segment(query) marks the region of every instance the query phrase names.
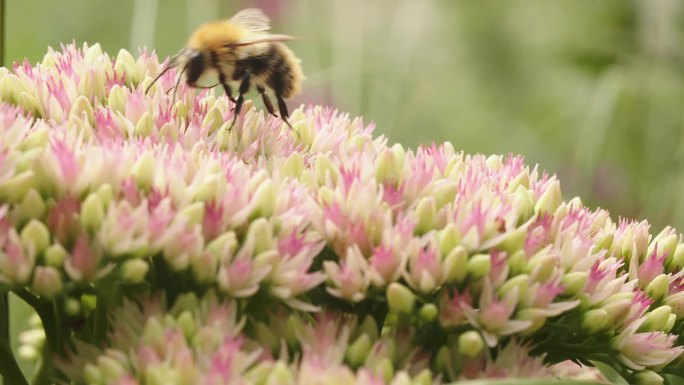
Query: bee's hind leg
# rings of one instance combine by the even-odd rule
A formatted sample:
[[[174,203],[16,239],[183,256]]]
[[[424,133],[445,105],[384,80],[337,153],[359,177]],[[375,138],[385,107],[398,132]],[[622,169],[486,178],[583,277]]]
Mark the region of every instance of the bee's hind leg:
[[[277,93],[276,94],[278,105],[281,119],[287,124],[290,129],[293,129],[292,125],[291,125],[287,119],[289,117],[289,113],[287,107],[283,98],[281,94]]]
[[[229,130],[233,127],[236,122],[237,118],[241,111],[244,101],[244,94],[248,92],[250,87],[250,79],[249,72],[245,71],[241,78],[241,80],[238,92],[238,97],[235,103],[234,116],[231,124]]]
[[[278,116],[275,112],[275,110],[270,98],[265,92],[265,89],[261,86],[257,86],[257,91],[261,94],[263,102],[266,108],[269,113],[270,114],[275,117],[279,117]]]

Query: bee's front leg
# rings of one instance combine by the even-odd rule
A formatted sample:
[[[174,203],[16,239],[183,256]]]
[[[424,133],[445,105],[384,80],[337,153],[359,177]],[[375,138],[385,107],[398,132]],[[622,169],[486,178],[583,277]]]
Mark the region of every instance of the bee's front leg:
[[[249,91],[250,85],[250,78],[249,71],[244,71],[244,73],[242,74],[238,92],[238,97],[235,103],[234,115],[233,120],[229,129],[230,130],[234,125],[236,121],[237,117],[241,111],[244,100],[244,95]]]

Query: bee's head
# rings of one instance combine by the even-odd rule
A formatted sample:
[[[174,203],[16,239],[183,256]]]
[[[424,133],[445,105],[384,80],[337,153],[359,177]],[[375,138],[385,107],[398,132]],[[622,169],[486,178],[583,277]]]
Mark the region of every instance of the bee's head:
[[[184,69],[186,73],[186,83],[190,86],[194,86],[207,67],[205,55],[202,52],[194,50],[186,50],[186,56],[187,60],[184,65]]]

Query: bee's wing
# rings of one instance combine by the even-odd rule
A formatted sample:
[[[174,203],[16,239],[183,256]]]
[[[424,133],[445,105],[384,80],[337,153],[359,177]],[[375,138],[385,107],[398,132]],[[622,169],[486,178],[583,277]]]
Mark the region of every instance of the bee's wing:
[[[231,18],[227,21],[229,22],[254,32],[262,32],[270,29],[270,19],[260,9],[254,8],[248,8],[238,12]]]
[[[294,39],[296,38],[288,35],[278,34],[256,34],[256,35],[243,39],[236,43],[232,44],[234,46],[243,46],[260,43],[271,42],[276,42],[296,40]]]

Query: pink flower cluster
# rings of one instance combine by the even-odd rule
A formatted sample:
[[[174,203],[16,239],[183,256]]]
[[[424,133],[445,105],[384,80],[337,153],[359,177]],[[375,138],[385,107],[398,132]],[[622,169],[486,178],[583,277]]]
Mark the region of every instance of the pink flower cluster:
[[[325,107],[300,107],[291,114],[292,129],[249,104],[231,131],[232,104],[213,90],[196,91],[180,85],[176,100],[167,93],[177,73],[169,70],[146,96],[143,91],[162,67],[155,56],[145,51],[136,59],[123,49],[113,61],[98,45],[50,50],[41,62],[0,69],[0,285],[42,301],[70,305],[56,311],[73,320],[91,318],[89,297],[101,298],[115,287],[120,296],[133,297],[141,285],[156,291],[180,293],[215,291],[220,298],[235,302],[249,320],[257,320],[267,306],[285,306],[304,330],[326,327],[325,317],[308,325],[303,314],[322,311],[372,318],[379,330],[408,331],[406,351],[390,359],[370,347],[390,341],[374,335],[360,341],[353,321],[339,323],[329,336],[344,335],[320,348],[316,337],[303,343],[288,330],[261,320],[254,335],[232,324],[235,334],[190,339],[179,320],[157,325],[159,344],[115,321],[109,326],[111,342],[126,354],[114,357],[122,367],[119,384],[136,384],[145,366],[162,364],[188,372],[185,380],[163,378],[170,369],[157,369],[160,383],[183,383],[199,372],[207,385],[246,373],[281,373],[294,381],[318,373],[370,384],[418,376],[428,382],[485,376],[550,375],[550,362],[603,360],[630,378],[684,366],[680,334],[684,326],[684,244],[674,229],[667,228],[653,237],[646,222],[613,221],[605,210],[589,210],[576,198],[565,202],[557,179],[526,165],[521,157],[470,155],[456,152],[450,142],[408,150],[372,133],[374,127]],[[106,373],[99,362],[88,368],[88,384]],[[256,354],[251,343],[270,346],[270,350]],[[187,315],[195,324],[209,322],[205,316]],[[288,349],[302,354],[297,361],[286,355]],[[395,373],[394,368],[405,368],[407,377]],[[129,312],[112,306],[108,313]],[[148,314],[140,323],[155,322]],[[168,310],[159,306],[157,319]]]

